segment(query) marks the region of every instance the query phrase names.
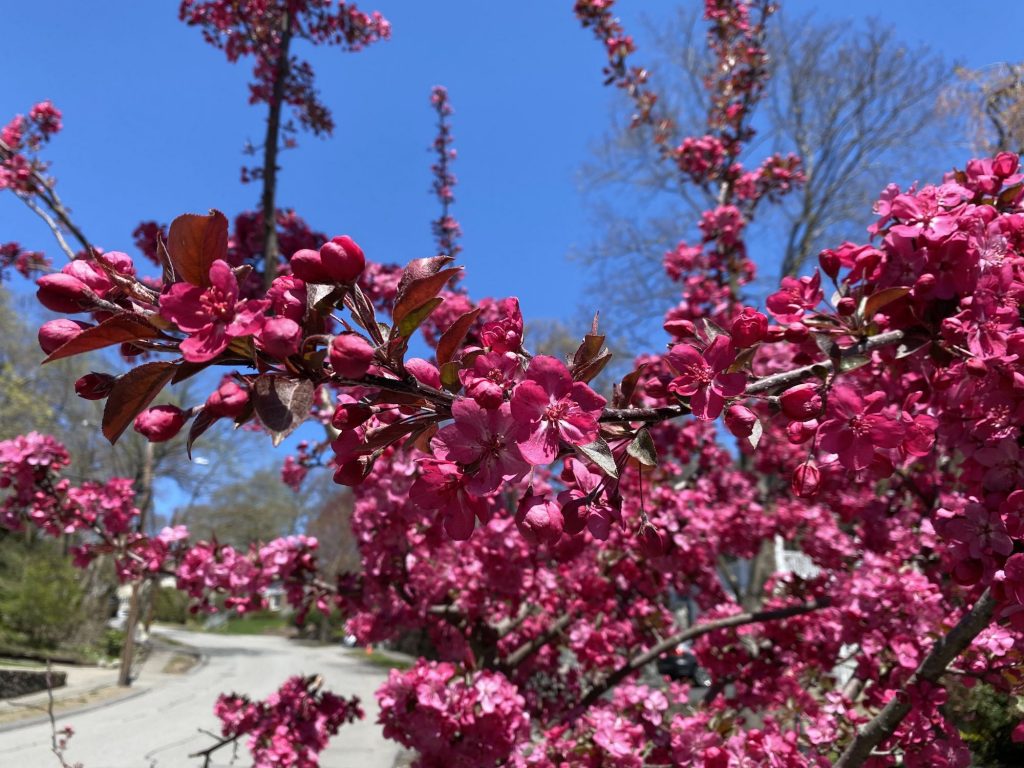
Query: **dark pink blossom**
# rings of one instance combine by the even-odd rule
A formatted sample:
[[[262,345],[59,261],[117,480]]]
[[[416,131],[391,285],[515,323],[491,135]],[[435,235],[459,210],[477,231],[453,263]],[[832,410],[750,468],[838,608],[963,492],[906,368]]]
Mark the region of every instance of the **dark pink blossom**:
[[[487,519],[486,503],[468,491],[469,478],[454,462],[428,459],[420,463],[420,474],[409,493],[412,502],[424,510],[441,512],[445,531],[453,540],[468,540],[473,532],[476,518]]]
[[[876,448],[889,449],[898,447],[903,442],[904,432],[901,424],[881,412],[887,403],[887,395],[883,392],[873,392],[864,397],[848,385],[840,384],[833,389],[828,398],[827,418],[818,428],[818,444],[823,450],[837,454],[841,463],[848,469],[859,470],[867,468],[876,459]]]
[[[259,331],[264,322],[263,314],[271,304],[269,300],[239,300],[239,288],[237,279],[230,266],[224,260],[215,260],[209,270],[210,286],[205,288],[182,282],[173,284],[160,298],[160,315],[190,336],[180,344],[183,357],[190,362],[206,362],[213,359],[226,349],[233,338],[250,336]]]
[[[553,461],[559,452],[560,441],[564,441],[574,446],[584,445],[596,440],[598,432],[598,420],[606,403],[605,399],[581,382],[574,382],[567,368],[554,357],[538,356],[531,360],[524,379],[516,388],[511,401],[511,414],[519,425],[517,441],[524,458],[533,465],[547,464]]]
[[[689,344],[674,345],[667,356],[668,362],[679,375],[669,383],[669,390],[681,397],[689,397],[692,411],[697,418],[704,420],[713,420],[721,414],[727,398],[738,396],[745,390],[746,374],[741,372],[729,373],[728,369],[736,359],[736,350],[727,334],[718,335],[703,353]]]
[[[512,437],[516,428],[509,403],[503,403],[496,409],[486,410],[472,399],[459,398],[451,406],[454,423],[441,429],[434,439],[437,444],[436,456],[461,463],[470,477],[466,486],[469,492],[479,495],[491,493],[504,483],[520,480],[529,469]]]

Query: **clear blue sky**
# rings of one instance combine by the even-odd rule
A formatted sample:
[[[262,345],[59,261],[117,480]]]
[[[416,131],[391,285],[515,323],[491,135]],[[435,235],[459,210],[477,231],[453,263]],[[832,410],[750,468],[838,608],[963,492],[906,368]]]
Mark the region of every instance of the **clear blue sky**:
[[[357,54],[305,50],[316,66],[321,89],[338,122],[337,132],[329,142],[301,136],[299,149],[284,154],[280,199],[328,234],[352,233],[374,259],[403,261],[433,253],[428,222],[437,212],[428,191],[432,115],[426,102],[432,84],[448,85],[456,112],[454,129],[459,153],[456,215],[463,224],[467,284],[474,295],[520,295],[528,317],[568,317],[583,299],[575,266],[564,258],[569,250],[588,241],[588,220],[574,177],[591,143],[606,127],[613,92],[601,85],[602,49],[573,19],[570,0],[521,0],[512,4],[469,0],[380,0],[375,6],[393,22],[394,39]],[[62,194],[91,238],[106,248],[131,250],[130,232],[137,221],[218,207],[230,215],[254,205],[259,190],[238,184],[243,141],[261,139],[264,111],[245,103],[249,64],[229,65],[221,53],[204,44],[198,31],[177,22],[175,0],[55,0],[5,4],[5,42],[0,58],[6,78],[0,93],[0,121],[48,97],[65,112],[65,129],[49,150]],[[974,66],[1024,57],[1017,40],[1024,21],[1024,3],[1011,0],[983,3],[863,0],[856,4],[784,0],[787,11],[856,19],[872,16],[895,27],[908,43],[927,42],[949,58]],[[0,240],[16,239],[27,246],[55,252],[45,227],[8,195],[0,196]],[[665,18],[681,0],[619,0],[619,14],[638,34],[643,62],[641,14]]]

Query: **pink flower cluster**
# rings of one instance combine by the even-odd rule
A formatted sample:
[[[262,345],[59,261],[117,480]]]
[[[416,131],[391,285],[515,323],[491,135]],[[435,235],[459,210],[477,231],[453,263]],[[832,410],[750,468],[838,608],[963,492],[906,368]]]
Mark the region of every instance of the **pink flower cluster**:
[[[220,719],[223,737],[233,741],[247,736],[247,746],[252,756],[254,768],[317,768],[319,754],[342,726],[364,717],[358,698],[347,699],[321,689],[320,678],[295,676],[290,678],[264,701],[254,701],[242,694],[219,695],[213,713]]]
[[[392,670],[387,681],[376,693],[381,710],[379,720],[383,726],[384,734],[417,751],[416,768],[480,768],[505,764],[520,741],[529,735],[529,722],[523,713],[524,701],[514,686],[501,673],[484,671],[462,676],[452,664],[420,661],[408,671]]]

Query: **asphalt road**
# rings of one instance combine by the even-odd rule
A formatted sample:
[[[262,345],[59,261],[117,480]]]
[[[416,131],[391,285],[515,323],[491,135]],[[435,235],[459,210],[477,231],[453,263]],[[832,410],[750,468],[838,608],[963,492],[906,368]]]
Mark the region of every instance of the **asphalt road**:
[[[386,676],[386,671],[361,661],[358,656],[336,647],[310,647],[298,645],[281,638],[258,636],[229,636],[160,629],[161,634],[199,648],[206,656],[205,664],[184,675],[162,675],[159,670],[144,669],[138,682],[142,694],[89,711],[59,716],[57,726],[72,725],[75,731],[65,758],[86,768],[197,768],[202,762],[187,755],[211,745],[215,740],[198,730],[220,731],[211,709],[218,693],[234,691],[263,699],[290,675],[321,673],[327,688],[339,694],[360,696],[367,718],[343,727],[321,755],[321,768],[391,768],[400,748],[396,743],[384,740],[376,723],[377,709],[373,693]],[[46,722],[0,733],[0,765],[4,768],[58,768],[57,758],[50,752],[51,728]],[[230,745],[216,753],[212,766],[232,765]],[[235,766],[251,765],[247,749],[241,748]]]

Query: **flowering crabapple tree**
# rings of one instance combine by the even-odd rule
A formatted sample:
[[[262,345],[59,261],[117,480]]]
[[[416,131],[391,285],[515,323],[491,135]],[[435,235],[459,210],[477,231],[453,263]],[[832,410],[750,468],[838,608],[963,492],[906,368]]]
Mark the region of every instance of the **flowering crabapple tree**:
[[[54,535],[74,535],[77,562],[109,554],[124,579],[171,572],[198,608],[258,609],[271,582],[282,583],[298,612],[342,610],[360,641],[377,643],[416,631],[429,639],[431,655],[390,676],[377,694],[384,735],[416,750],[418,766],[801,766],[968,765],[971,756],[945,704],[947,686],[980,683],[1019,695],[1024,605],[1024,502],[1021,427],[1024,422],[1024,337],[1019,302],[1024,292],[1024,180],[1016,154],[976,159],[932,184],[883,190],[864,241],[823,250],[813,275],[784,278],[759,311],[743,295],[756,274],[743,238],[755,213],[801,183],[800,158],[773,154],[751,170],[736,160],[754,136],[752,118],[769,71],[763,42],[775,4],[758,0],[707,0],[708,43],[717,63],[705,81],[711,98],[705,134],[675,141],[647,71],[631,63],[636,48],[606,0],[576,0],[574,13],[604,47],[606,80],[631,96],[635,123],[651,125],[659,152],[685,182],[713,191],[717,204],[665,259],[666,279],[679,284],[680,301],[666,312],[662,353],[646,355],[608,393],[591,386],[610,358],[596,320],[568,360],[530,353],[516,298],[471,300],[458,284],[448,93],[432,94],[439,121],[434,189],[443,207],[434,229],[439,254],[398,269],[373,263],[347,235],[310,237],[264,282],[222,213],[180,215],[154,244],[160,280],[141,280],[127,254],[91,250],[37,281],[39,302],[62,316],[39,329],[47,361],[126,343],[145,357],[124,374],[91,374],[75,389],[104,403],[102,431],[113,442],[130,427],[157,442],[186,431],[189,447],[218,421],[259,427],[277,444],[309,420],[319,423],[324,439],[303,444],[284,470],[293,486],[319,466],[353,489],[362,570],[328,581],[317,573],[317,540],[297,535],[241,551],[169,528],[152,537],[127,525],[135,511],[124,484],[81,488],[59,477],[68,457],[54,438],[33,434],[0,444],[5,527],[32,525]],[[360,713],[358,703],[321,691],[317,678],[293,678],[265,702],[224,695],[216,703],[225,738],[206,753],[245,737],[258,765],[313,765],[328,736]],[[681,682],[652,683],[640,673],[655,659],[686,641],[712,679],[707,691]],[[166,387],[214,371],[221,373],[206,399],[187,408],[153,404]],[[812,567],[790,571],[769,566],[779,541],[803,553]],[[682,621],[672,609],[682,600],[696,606],[697,619]],[[409,356],[417,332],[429,348],[428,358]]]

